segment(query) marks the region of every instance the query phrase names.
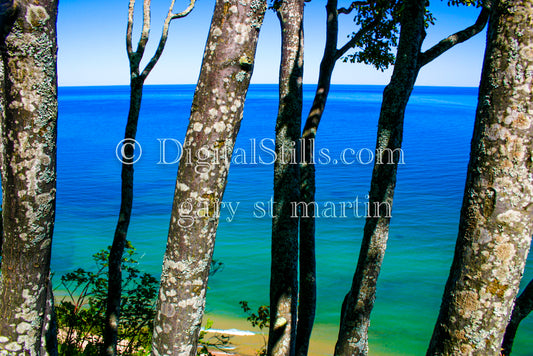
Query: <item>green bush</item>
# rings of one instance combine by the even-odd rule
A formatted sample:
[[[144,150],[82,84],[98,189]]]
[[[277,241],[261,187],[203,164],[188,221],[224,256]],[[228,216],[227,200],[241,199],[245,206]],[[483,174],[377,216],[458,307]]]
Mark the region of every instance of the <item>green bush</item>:
[[[88,271],[80,268],[61,277],[61,286],[68,294],[56,307],[56,311],[59,333],[59,353],[67,355],[98,355],[102,342],[102,338],[105,322],[105,312],[107,296],[108,278],[107,272],[108,266],[109,248],[92,255],[96,265],[96,272]],[[155,303],[158,290],[158,280],[147,273],[141,273],[138,268],[135,249],[128,242],[122,261],[123,278],[120,323],[118,331],[119,351],[120,355],[143,355],[149,353],[152,333],[152,324],[155,314]]]
[[[56,306],[56,314],[59,332],[58,349],[60,355],[76,355],[98,356],[102,347],[105,322],[105,313],[107,300],[109,248],[92,255],[96,266],[96,272],[88,271],[80,268],[61,277],[61,287],[67,294]],[[155,307],[159,285],[159,281],[148,273],[141,273],[138,267],[137,254],[134,247],[128,241],[122,261],[123,280],[122,287],[120,322],[118,331],[119,355],[149,356],[151,348],[152,326],[155,315]],[[198,355],[212,355],[208,352],[207,345],[218,348],[230,345],[229,337],[223,335],[205,339],[206,332],[201,331],[199,341]],[[213,259],[210,272],[211,276],[223,269],[223,263]],[[212,326],[212,322],[208,321],[206,330]]]

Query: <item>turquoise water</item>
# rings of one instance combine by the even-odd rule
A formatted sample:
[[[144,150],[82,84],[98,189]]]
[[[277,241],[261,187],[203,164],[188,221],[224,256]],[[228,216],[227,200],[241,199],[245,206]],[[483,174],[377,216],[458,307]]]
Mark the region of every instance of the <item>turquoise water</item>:
[[[477,97],[476,88],[451,88],[417,87],[405,114],[404,163],[399,169],[389,244],[379,281],[377,299],[373,314],[370,332],[371,350],[400,355],[424,355],[433,328],[452,257],[466,172]],[[57,219],[53,249],[53,268],[57,276],[78,267],[92,268],[91,254],[111,244],[120,200],[120,164],[114,151],[122,138],[128,107],[129,87],[60,88]],[[358,199],[362,208],[368,193],[372,165],[367,152],[373,151],[382,90],[380,86],[333,86],[317,140],[317,149],[327,149],[332,158],[339,158],[344,149],[352,149],[351,161],[361,152],[361,162],[317,165],[317,201],[322,209],[327,201],[336,207],[335,217],[321,217],[317,222],[317,255],[318,291],[317,322],[333,344],[342,300],[350,285],[355,267],[364,221],[348,209],[344,218],[341,214],[340,206]],[[238,302],[245,299],[255,306],[268,303],[270,227],[271,221],[257,206],[267,208],[272,195],[272,164],[251,164],[255,141],[256,160],[270,161],[271,157],[259,144],[271,149],[277,110],[277,85],[253,85],[249,93],[237,146],[247,164],[233,164],[224,200],[237,208],[234,216],[223,209],[214,256],[225,264],[225,269],[210,280],[207,311],[231,317],[243,317]],[[183,142],[194,86],[146,86],[137,138],[142,147],[142,155],[135,166],[135,193],[133,214],[129,237],[141,255],[141,268],[154,274],[159,274],[167,235],[177,164],[160,164],[160,139],[173,139]],[[533,335],[533,317],[523,321],[515,346],[515,355],[532,355],[530,340]],[[176,147],[169,142],[164,159],[171,163],[177,155]],[[313,97],[313,86],[305,86],[305,113]],[[533,265],[530,258],[524,280],[533,279]],[[323,215],[332,216],[332,211],[322,210]]]

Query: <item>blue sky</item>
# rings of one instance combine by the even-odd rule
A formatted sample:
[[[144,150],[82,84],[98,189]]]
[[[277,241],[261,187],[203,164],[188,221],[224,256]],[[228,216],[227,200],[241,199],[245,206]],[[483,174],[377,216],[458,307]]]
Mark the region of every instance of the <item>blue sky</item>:
[[[127,16],[128,0],[94,0],[90,1],[60,0],[59,5],[58,30],[59,53],[58,58],[59,86],[110,85],[125,85],[129,83],[128,64],[125,47],[125,35]],[[197,0],[197,6],[188,17],[173,21],[165,50],[158,64],[147,79],[147,84],[196,84],[215,0]],[[478,86],[485,44],[485,31],[464,44],[458,45],[422,69],[416,85],[453,86]],[[305,54],[304,83],[311,84],[316,82],[325,39],[325,0],[313,0],[305,6]],[[280,33],[278,20],[272,11],[268,11],[261,31],[252,83],[277,83],[280,55]],[[448,7],[446,0],[431,0],[430,8],[437,20],[435,26],[429,27],[424,48],[430,47],[441,39],[474,23],[479,11],[472,7]],[[332,78],[334,84],[387,84],[390,78],[391,71],[380,72],[369,66],[358,64],[343,63],[339,61]],[[150,41],[145,54],[145,61],[152,55],[160,36],[162,25],[170,0],[152,0],[152,28]],[[347,37],[355,28],[351,17],[345,15],[340,18],[339,45],[345,41]],[[176,0],[176,13],[187,7],[187,0]],[[139,11],[136,18],[136,34],[139,33],[142,18]],[[339,0],[340,6],[348,6],[351,1]],[[141,10],[142,0],[138,0],[137,10]]]

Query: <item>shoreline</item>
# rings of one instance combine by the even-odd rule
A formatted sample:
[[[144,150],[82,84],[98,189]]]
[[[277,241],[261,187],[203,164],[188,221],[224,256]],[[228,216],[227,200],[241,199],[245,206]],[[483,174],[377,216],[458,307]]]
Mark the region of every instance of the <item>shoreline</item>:
[[[214,322],[210,330],[205,330],[207,338],[216,334],[227,335],[231,333],[231,343],[232,349],[225,350],[226,354],[244,356],[256,356],[259,349],[265,344],[268,334],[268,329],[266,328],[261,331],[258,327],[252,327],[245,317],[241,318],[213,313],[205,313],[201,326],[205,327],[207,320]],[[337,328],[331,325],[320,324],[316,324],[312,333],[308,356],[328,356],[332,355],[335,347]],[[391,354],[382,353],[375,350],[379,347],[376,344],[369,353],[369,355],[376,356],[391,356]],[[210,351],[222,351],[214,349],[210,348]],[[219,353],[216,355],[224,355],[224,353]],[[224,331],[229,331],[229,333],[225,334]]]

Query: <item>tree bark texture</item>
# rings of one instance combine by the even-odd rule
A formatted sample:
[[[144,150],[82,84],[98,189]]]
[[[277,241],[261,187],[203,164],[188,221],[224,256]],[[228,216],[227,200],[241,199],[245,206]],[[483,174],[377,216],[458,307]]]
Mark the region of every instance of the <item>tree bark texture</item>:
[[[299,140],[301,131],[303,62],[303,22],[304,0],[281,0],[277,11],[282,33],[282,43],[279,79],[279,106],[276,127],[276,136],[275,149],[277,157],[274,164],[274,206],[272,228],[270,299],[270,323],[267,354],[279,356],[284,355],[294,355],[295,351],[298,296],[298,214],[293,214],[293,203],[300,201],[299,148]]]
[[[530,314],[533,309],[533,280],[532,280],[516,300],[514,304],[513,310],[510,321],[506,329],[502,346],[502,355],[507,356],[511,354],[513,344],[520,322],[526,317]]]
[[[425,0],[410,0],[405,2],[405,8],[402,16],[400,37],[397,56],[391,81],[384,90],[378,128],[375,162],[372,175],[369,197],[369,210],[364,229],[363,238],[357,266],[351,288],[344,300],[341,315],[341,323],[337,342],[335,348],[335,356],[366,355],[368,351],[368,330],[371,312],[374,304],[377,281],[386,247],[390,222],[390,210],[392,206],[399,157],[388,159],[387,152],[383,156],[382,162],[378,157],[387,150],[394,152],[401,148],[405,109],[407,104],[419,71],[418,58],[425,35],[424,22]]]
[[[472,145],[455,254],[437,321],[427,355],[499,355],[505,330],[520,283],[531,241],[533,217],[533,173],[531,153],[533,148],[532,84],[531,69],[533,65],[533,5],[529,0],[500,1],[493,4],[493,12],[490,21]]]
[[[34,1],[21,0],[13,2],[0,1],[1,34],[0,39],[0,49],[4,70],[4,81],[5,111],[1,124],[1,139],[3,208],[2,213],[4,232],[0,287],[0,355],[52,355],[57,353],[53,323],[53,302],[50,278],[50,256],[55,214],[56,180],[56,136],[57,112],[56,29],[57,1]]]
[[[184,155],[180,162],[177,179],[167,245],[165,254],[152,343],[154,355],[195,355],[202,316],[204,311],[206,288],[219,218],[218,209],[224,193],[231,156],[242,118],[244,102],[252,72],[257,41],[266,6],[265,0],[235,0],[227,1],[217,0],[204,55],[204,59],[191,110],[190,120],[183,147]]]

